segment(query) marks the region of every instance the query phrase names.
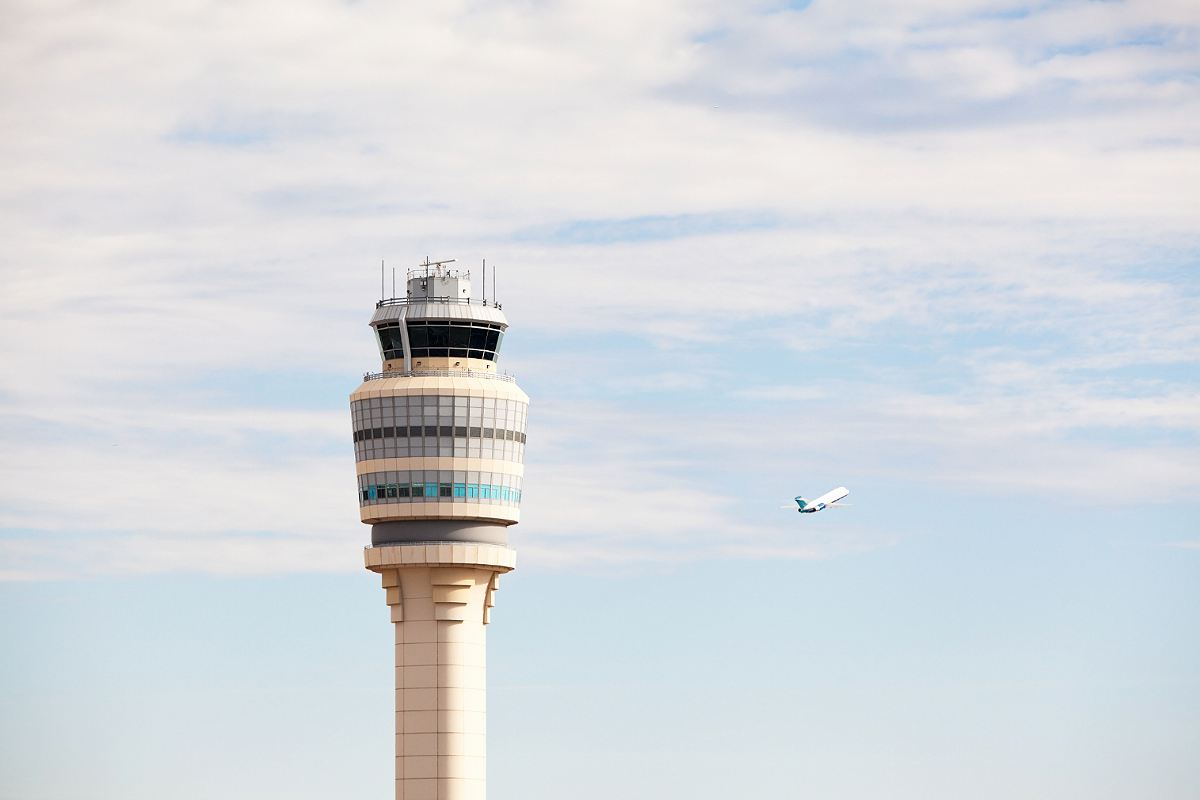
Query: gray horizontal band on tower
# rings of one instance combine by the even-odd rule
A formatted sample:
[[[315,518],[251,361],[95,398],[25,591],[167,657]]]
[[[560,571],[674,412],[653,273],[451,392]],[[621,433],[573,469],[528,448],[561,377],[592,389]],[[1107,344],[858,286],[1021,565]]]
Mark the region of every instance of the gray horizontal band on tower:
[[[507,526],[503,524],[449,520],[413,520],[384,522],[373,524],[371,534],[372,546],[420,542],[468,542],[494,544],[507,546]]]

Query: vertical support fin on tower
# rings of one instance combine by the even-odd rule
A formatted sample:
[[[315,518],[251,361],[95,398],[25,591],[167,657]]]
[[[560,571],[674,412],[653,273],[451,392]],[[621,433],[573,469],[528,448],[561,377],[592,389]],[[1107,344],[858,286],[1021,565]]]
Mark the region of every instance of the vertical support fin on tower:
[[[406,305],[399,308],[399,324],[403,351],[404,373],[411,373],[412,367],[411,349],[407,327],[406,318],[408,309]]]
[[[382,585],[385,590],[386,603],[389,607],[392,623],[403,622],[403,597],[398,570],[383,570],[381,574]]]
[[[491,610],[495,605],[495,592],[498,591],[500,573],[494,571],[491,575],[485,597],[483,609],[483,622],[485,625],[490,623]]]

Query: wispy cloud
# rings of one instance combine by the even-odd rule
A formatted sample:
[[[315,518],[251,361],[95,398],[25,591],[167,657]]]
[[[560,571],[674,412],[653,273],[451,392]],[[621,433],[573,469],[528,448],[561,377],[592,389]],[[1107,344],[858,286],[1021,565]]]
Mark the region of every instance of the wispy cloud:
[[[88,571],[351,569],[364,534],[355,516],[344,397],[375,356],[365,319],[378,288],[377,264],[440,254],[500,265],[500,293],[514,325],[505,362],[535,394],[525,522],[513,533],[535,563],[668,561],[682,557],[811,558],[887,546],[896,537],[871,523],[832,541],[760,511],[797,476],[836,473],[971,492],[1058,494],[1101,505],[1131,481],[1149,481],[1153,502],[1183,504],[1195,495],[1200,301],[1196,272],[1200,131],[1196,13],[1189,3],[877,3],[869,5],[664,3],[622,10],[583,4],[396,7],[273,5],[177,7],[130,2],[101,10],[18,3],[7,10],[2,56],[13,116],[0,146],[4,292],[0,292],[1,570],[10,578]]]
[[[1200,23],[1186,4],[1141,2],[1121,3],[1054,3],[1032,6],[1024,3],[898,4],[884,2],[851,8],[819,3],[800,12],[785,6],[746,15],[728,14],[718,22],[720,35],[708,32],[697,41],[696,70],[705,80],[678,82],[673,91],[684,97],[736,109],[752,109],[865,132],[973,128],[1085,117],[1107,118],[1119,109],[1152,112],[1169,95],[1194,103],[1189,85],[1197,67],[1195,49]]]

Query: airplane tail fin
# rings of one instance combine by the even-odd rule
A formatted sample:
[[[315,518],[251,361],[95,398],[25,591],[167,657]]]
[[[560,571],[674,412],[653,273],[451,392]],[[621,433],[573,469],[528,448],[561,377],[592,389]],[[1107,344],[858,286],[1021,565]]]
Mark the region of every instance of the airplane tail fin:
[[[798,505],[800,509],[806,508],[809,502],[807,499],[800,496],[793,498]]]

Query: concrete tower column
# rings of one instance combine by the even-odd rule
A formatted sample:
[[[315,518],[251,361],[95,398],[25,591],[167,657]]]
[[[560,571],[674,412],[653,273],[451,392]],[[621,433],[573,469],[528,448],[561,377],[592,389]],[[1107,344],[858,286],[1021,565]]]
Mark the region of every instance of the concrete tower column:
[[[408,275],[406,297],[381,300],[370,323],[377,333],[384,370],[367,376],[351,398],[361,520],[372,525],[371,546],[364,550],[365,568],[380,574],[395,633],[395,797],[399,800],[484,800],[486,793],[486,630],[501,575],[515,568],[515,552],[507,546],[507,527],[519,521],[528,397],[511,378],[494,369],[507,321],[497,302],[471,299],[469,275],[427,262]]]
[[[515,553],[508,548],[491,545],[430,544],[374,547],[367,551],[367,568],[380,574],[395,630],[396,798],[406,800],[483,800],[486,795],[486,664],[485,631],[501,575],[515,566]]]

